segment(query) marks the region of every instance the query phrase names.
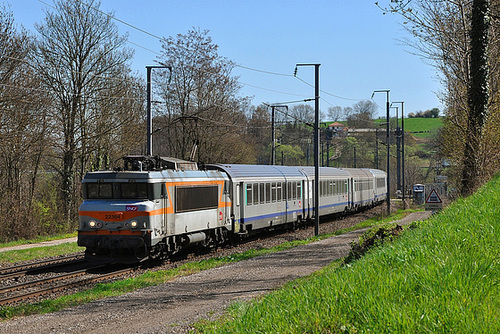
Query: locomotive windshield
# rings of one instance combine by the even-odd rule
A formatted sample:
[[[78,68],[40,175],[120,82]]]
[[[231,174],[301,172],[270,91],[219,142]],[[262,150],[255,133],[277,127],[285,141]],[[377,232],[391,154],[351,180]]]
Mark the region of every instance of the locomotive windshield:
[[[110,183],[102,183],[100,184],[87,184],[87,198],[98,199],[109,199],[113,198],[112,188],[112,184]]]
[[[156,188],[158,188],[160,184],[136,183],[123,183],[115,182],[113,183],[84,183],[83,194],[84,199],[154,199],[158,192]]]

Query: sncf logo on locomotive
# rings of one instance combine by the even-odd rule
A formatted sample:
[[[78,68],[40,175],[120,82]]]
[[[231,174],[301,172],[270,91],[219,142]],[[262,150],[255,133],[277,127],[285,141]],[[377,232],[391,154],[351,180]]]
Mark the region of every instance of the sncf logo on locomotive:
[[[138,209],[138,207],[134,205],[127,205],[126,207],[126,211],[137,211]]]

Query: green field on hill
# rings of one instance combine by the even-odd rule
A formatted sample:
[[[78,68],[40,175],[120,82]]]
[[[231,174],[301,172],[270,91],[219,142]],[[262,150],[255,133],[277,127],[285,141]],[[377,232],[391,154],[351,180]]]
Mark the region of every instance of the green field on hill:
[[[234,304],[226,318],[217,322],[200,324],[198,331],[205,333],[500,333],[500,203],[500,174],[494,179],[469,198],[459,200],[440,213],[406,231],[396,240],[373,249],[361,259],[348,265],[342,265],[337,262],[309,277],[289,283],[282,289],[252,302]]]
[[[405,128],[405,132],[410,133],[414,136],[418,138],[428,138],[436,135],[438,130],[443,126],[443,118],[405,118],[404,123]],[[382,119],[377,119],[374,121],[378,124],[385,123],[385,118]],[[399,121],[401,127],[401,118]]]
[[[405,121],[405,131],[412,133],[416,137],[423,138],[427,138],[436,135],[439,128],[443,126],[443,118],[406,118]],[[424,131],[423,134],[419,132]]]
[[[406,133],[407,132],[418,138],[428,138],[432,136],[436,135],[437,131],[443,126],[443,118],[442,117],[438,118],[405,118],[404,123]],[[386,122],[385,118],[374,119],[375,124],[379,124],[382,129],[382,124]],[[340,121],[341,124],[348,124],[344,121]],[[399,119],[399,124],[401,127],[401,119]]]

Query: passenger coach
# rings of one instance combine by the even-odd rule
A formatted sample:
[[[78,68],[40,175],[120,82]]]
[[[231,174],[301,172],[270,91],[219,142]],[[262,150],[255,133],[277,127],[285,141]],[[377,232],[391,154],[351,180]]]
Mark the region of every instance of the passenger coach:
[[[300,222],[306,217],[307,213],[304,208],[303,191],[306,180],[305,176],[297,167],[261,165],[243,165],[215,164],[206,166],[210,169],[215,169],[225,172],[231,180],[232,200],[231,216],[234,222],[234,233],[247,234],[253,231],[283,224]]]

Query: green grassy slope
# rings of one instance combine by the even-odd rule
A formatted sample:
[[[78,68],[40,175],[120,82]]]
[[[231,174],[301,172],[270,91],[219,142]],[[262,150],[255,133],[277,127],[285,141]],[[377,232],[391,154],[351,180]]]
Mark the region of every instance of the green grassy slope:
[[[406,133],[407,132],[418,138],[428,138],[433,136],[437,133],[438,129],[443,126],[443,118],[405,118],[404,123]],[[384,123],[386,119],[376,119],[375,122],[379,124]],[[401,127],[401,120],[398,121]]]
[[[243,303],[233,306],[227,320],[203,325],[199,331],[210,333],[500,333],[500,189],[500,174],[470,198],[460,200],[414,229],[410,229],[394,242],[372,250],[363,258],[343,268],[337,262],[310,277],[290,283],[284,288],[252,303]]]
[[[433,136],[437,133],[438,129],[443,126],[443,120],[440,118],[409,118],[405,120],[405,131],[412,133],[415,137],[426,138]],[[423,133],[418,133],[421,131],[426,131]]]

